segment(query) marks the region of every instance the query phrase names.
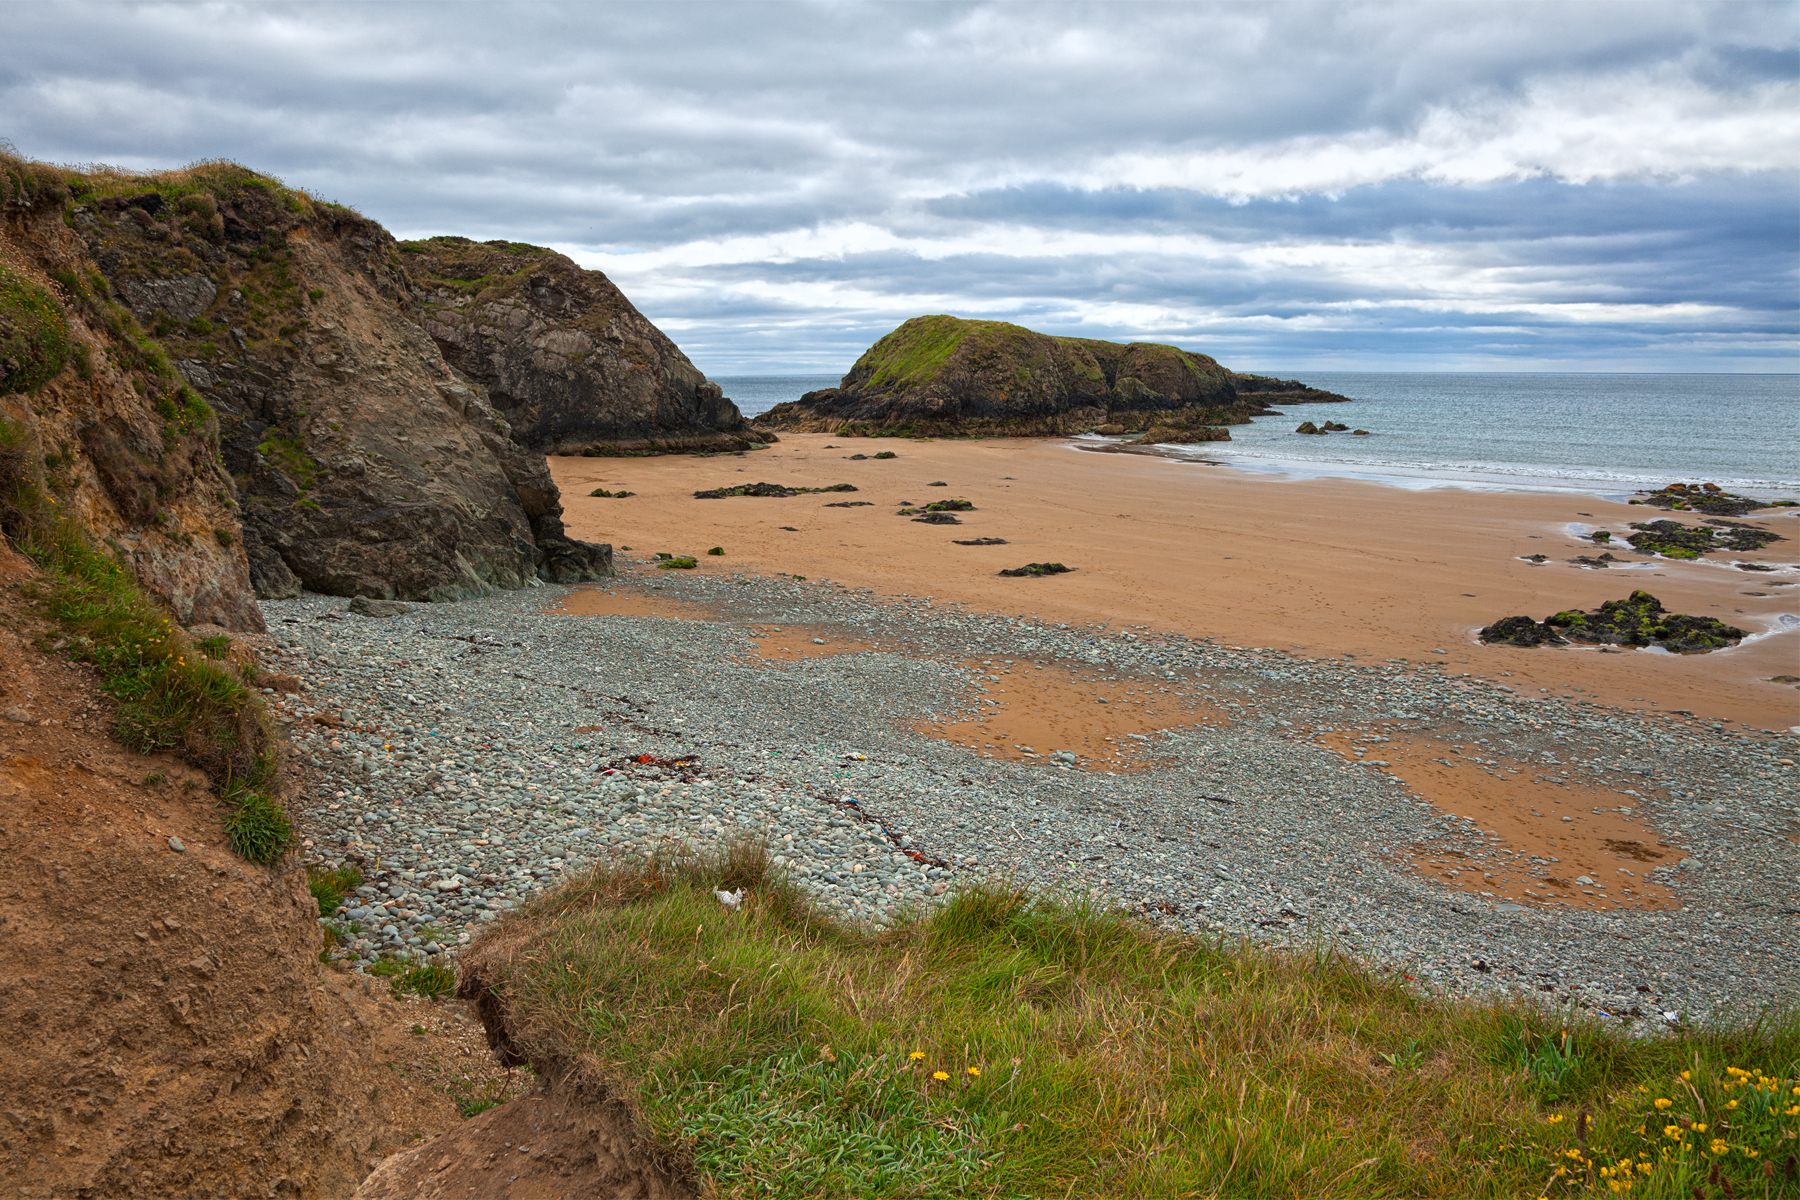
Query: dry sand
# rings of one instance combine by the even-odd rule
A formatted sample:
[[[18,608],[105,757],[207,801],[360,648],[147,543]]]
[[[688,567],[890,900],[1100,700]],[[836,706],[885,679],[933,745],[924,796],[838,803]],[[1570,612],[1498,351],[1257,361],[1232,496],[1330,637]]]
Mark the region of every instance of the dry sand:
[[[1800,613],[1800,572],[1748,573],[1729,562],[1800,563],[1800,510],[1775,510],[1747,518],[1788,538],[1760,553],[1718,556],[1710,563],[1657,562],[1647,570],[1584,570],[1562,560],[1599,551],[1566,530],[1575,521],[1625,532],[1627,522],[1667,515],[1579,494],[1400,489],[1353,480],[1271,480],[1228,468],[1136,455],[1082,453],[1063,440],[916,441],[794,435],[747,457],[551,458],[572,536],[631,547],[625,560],[659,551],[699,555],[700,571],[788,573],[1058,622],[1144,627],[1318,657],[1436,662],[1532,693],[1541,688],[1606,705],[1675,710],[1772,729],[1800,724],[1800,692],[1768,677],[1800,674],[1800,632],[1784,632],[1706,656],[1481,646],[1474,631],[1499,617],[1590,607],[1643,587],[1674,611],[1712,615],[1756,632],[1770,627],[1780,612]],[[850,482],[856,494],[695,500],[693,491],[760,481],[810,488]],[[899,503],[966,498],[977,506],[955,526],[926,525],[895,515]],[[1000,578],[997,570],[1039,561],[1063,562],[1074,572],[1045,578]],[[601,486],[637,493],[626,500],[588,497]],[[958,546],[954,539],[1006,538],[1002,546]],[[849,459],[893,449],[894,460]],[[869,507],[827,507],[843,500],[871,500]],[[1534,552],[1551,557],[1543,566],[1520,560]]]

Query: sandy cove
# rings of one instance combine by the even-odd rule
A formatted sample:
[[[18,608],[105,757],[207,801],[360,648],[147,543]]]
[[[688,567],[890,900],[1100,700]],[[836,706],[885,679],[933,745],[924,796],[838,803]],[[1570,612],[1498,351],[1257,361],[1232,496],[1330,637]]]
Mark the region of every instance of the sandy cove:
[[[1777,730],[1800,723],[1800,692],[1768,677],[1800,674],[1800,629],[1701,656],[1479,645],[1474,631],[1499,617],[1592,607],[1643,587],[1674,611],[1710,615],[1759,633],[1800,608],[1800,510],[1770,510],[1747,519],[1787,537],[1760,553],[1714,556],[1716,562],[1657,562],[1649,569],[1586,570],[1563,560],[1597,550],[1568,532],[1571,522],[1613,529],[1670,514],[1575,493],[1406,490],[1361,481],[1268,479],[1239,470],[1140,455],[1085,453],[1061,439],[922,442],[790,434],[779,445],[741,457],[550,458],[572,536],[632,547],[626,558],[662,551],[699,555],[700,570],[782,572],[1052,621],[1139,626],[1310,656],[1431,661],[1533,694],[1540,688],[1605,705],[1671,711]],[[808,488],[852,483],[855,494],[695,500],[694,491],[761,481]],[[899,501],[971,500],[957,527],[923,524],[895,515]],[[1001,578],[997,571],[1043,560],[1066,563],[1074,572],[1049,578]],[[1790,565],[1775,574],[1734,570],[1737,561]],[[637,493],[623,500],[588,496],[596,487]],[[1004,537],[1004,546],[956,546],[977,537]],[[898,458],[850,460],[885,449]],[[1520,560],[1533,553],[1550,557],[1541,566]],[[844,500],[867,500],[869,506],[828,507]]]

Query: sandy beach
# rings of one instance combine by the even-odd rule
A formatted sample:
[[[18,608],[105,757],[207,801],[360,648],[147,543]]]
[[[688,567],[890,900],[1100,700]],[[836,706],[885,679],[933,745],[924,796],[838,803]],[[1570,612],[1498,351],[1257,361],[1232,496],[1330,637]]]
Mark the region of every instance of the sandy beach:
[[[1714,555],[1702,562],[1651,561],[1639,569],[1584,570],[1565,561],[1598,550],[1570,531],[1573,524],[1627,532],[1627,523],[1669,515],[1577,493],[1408,490],[1362,481],[1273,479],[1230,468],[1141,455],[1083,452],[1064,440],[915,441],[794,435],[746,457],[550,458],[573,537],[614,543],[623,562],[665,551],[699,556],[700,572],[783,573],[1053,622],[1172,632],[1310,657],[1428,662],[1534,693],[1780,729],[1800,723],[1800,692],[1769,677],[1800,674],[1800,626],[1776,633],[1782,613],[1800,615],[1800,510],[1769,510],[1746,519],[1786,537],[1759,553]],[[1596,606],[1638,588],[1652,592],[1672,611],[1715,616],[1761,635],[1729,650],[1693,657],[1651,652],[1482,646],[1475,631],[1500,617]],[[796,488],[853,484],[856,493],[695,500],[694,491],[763,481]],[[964,498],[976,506],[955,525],[922,524],[895,514],[900,504]],[[1074,569],[1052,578],[1002,578],[997,571],[1048,560]],[[623,500],[588,496],[596,487],[637,493]],[[1737,570],[1736,561],[1778,566],[1774,573]],[[980,537],[1004,538],[1006,545],[956,545]],[[897,458],[852,460],[888,449]]]

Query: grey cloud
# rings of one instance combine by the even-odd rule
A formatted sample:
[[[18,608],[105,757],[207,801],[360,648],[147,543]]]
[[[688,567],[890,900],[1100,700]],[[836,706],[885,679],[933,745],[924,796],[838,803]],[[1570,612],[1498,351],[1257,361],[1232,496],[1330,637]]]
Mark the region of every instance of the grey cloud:
[[[1226,247],[1215,255],[965,255],[930,259],[903,251],[672,270],[643,307],[717,362],[819,362],[822,353],[851,354],[906,313],[900,298],[939,295],[1022,319],[1088,327],[1103,304],[1211,308],[1246,347],[1284,336],[1340,354],[1349,337],[1397,347],[1474,337],[1441,313],[1400,325],[1340,316],[1325,330],[1293,319],[1353,300],[1405,302],[1410,295],[1385,281],[1244,265],[1230,247],[1381,242],[1447,247],[1472,269],[1502,269],[1549,300],[1669,305],[1683,300],[1730,306],[1758,347],[1793,331],[1794,175],[1740,172],[1573,187],[1550,178],[1483,187],[1434,186],[1401,177],[1378,186],[1238,204],[1189,188],[1071,187],[1069,179],[1111,155],[1261,149],[1287,140],[1379,132],[1405,137],[1440,111],[1503,115],[1547,83],[1651,79],[1696,89],[1728,107],[1796,79],[1796,24],[1790,4],[1667,4],[1609,4],[1242,4],[128,5],[10,5],[0,59],[0,133],[35,157],[155,167],[229,156],[366,211],[403,235],[455,232],[620,251],[864,222],[913,240],[992,228],[1202,236]],[[1636,345],[1627,326],[1578,329],[1518,317],[1534,346]],[[797,294],[768,300],[764,285],[851,286],[897,298],[865,314]],[[1666,344],[1704,355],[1706,321]],[[1287,321],[1288,334],[1247,332],[1257,317]]]

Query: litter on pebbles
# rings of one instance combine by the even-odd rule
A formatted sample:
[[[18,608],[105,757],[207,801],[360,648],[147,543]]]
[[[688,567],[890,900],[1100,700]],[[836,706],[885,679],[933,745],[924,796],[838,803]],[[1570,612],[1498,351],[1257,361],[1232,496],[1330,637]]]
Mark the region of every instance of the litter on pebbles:
[[[371,618],[345,612],[344,600],[311,595],[263,604],[282,669],[308,686],[285,714],[307,782],[292,807],[310,860],[361,865],[366,881],[331,920],[355,960],[448,953],[511,906],[597,859],[744,836],[766,839],[775,861],[819,902],[849,918],[883,925],[985,873],[1040,887],[1091,891],[1167,929],[1293,945],[1331,944],[1444,991],[1528,993],[1645,1023],[1800,994],[1800,865],[1787,831],[1799,827],[1794,740],[1571,704],[1402,665],[1322,661],[1177,637],[1040,623],[785,577],[648,572],[663,599],[694,599],[723,618],[684,622],[675,638],[666,619],[548,614],[564,589],[548,587]],[[1659,797],[1633,797],[1637,812],[1687,849],[1683,865],[1663,873],[1683,908],[1667,912],[1551,910],[1450,890],[1413,872],[1408,849],[1426,836],[1480,858],[1495,851],[1480,829],[1437,812],[1391,774],[1345,762],[1300,732],[1404,719],[1447,740],[1480,736],[1514,759],[1549,759],[1634,791],[1647,781],[1620,757],[1576,763],[1572,745],[1628,746],[1633,760],[1654,760]],[[914,720],[957,720],[978,710],[969,661],[1065,664],[1098,677],[1201,681],[1229,703],[1234,724],[1158,732],[1150,766],[1118,774],[1078,769],[1066,750],[1024,763],[986,758],[917,732]],[[754,662],[746,625],[832,628],[832,641],[913,648]],[[652,586],[627,575],[613,591]]]

